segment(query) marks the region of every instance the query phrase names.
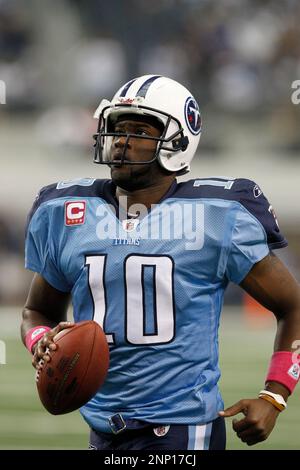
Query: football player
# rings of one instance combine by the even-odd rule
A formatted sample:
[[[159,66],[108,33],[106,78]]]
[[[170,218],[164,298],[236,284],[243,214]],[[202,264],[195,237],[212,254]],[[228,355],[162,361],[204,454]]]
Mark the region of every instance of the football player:
[[[74,324],[66,322],[67,308],[72,298],[74,321],[93,319],[104,329],[110,348],[110,366],[106,383],[80,411],[91,429],[90,447],[95,449],[146,450],[225,449],[225,418],[243,412],[244,418],[232,422],[239,439],[251,446],[267,438],[299,378],[299,360],[293,349],[294,341],[300,338],[300,293],[298,283],[272,251],[287,245],[269,203],[256,183],[247,179],[214,177],[196,179],[178,183],[176,177],[189,171],[201,135],[201,118],[198,104],[189,91],[176,81],[157,75],[147,75],[131,80],[120,88],[111,101],[103,100],[96,111],[97,127],[94,162],[110,166],[111,179],[88,178],[51,184],[40,191],[29,216],[26,239],[26,267],[35,273],[23,313],[22,340],[33,355],[32,365],[40,370],[56,348],[53,338],[57,332]],[[241,400],[225,410],[218,386],[220,374],[218,362],[218,328],[224,292],[230,281],[238,284],[276,316],[278,325],[274,349],[265,382],[255,398]]]

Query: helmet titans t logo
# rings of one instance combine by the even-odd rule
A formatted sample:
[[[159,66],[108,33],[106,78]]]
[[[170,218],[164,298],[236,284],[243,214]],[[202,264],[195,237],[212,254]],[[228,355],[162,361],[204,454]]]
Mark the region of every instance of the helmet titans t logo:
[[[185,106],[185,119],[188,127],[191,132],[195,135],[199,134],[201,130],[201,120],[199,107],[197,103],[193,97],[189,97],[186,101]]]

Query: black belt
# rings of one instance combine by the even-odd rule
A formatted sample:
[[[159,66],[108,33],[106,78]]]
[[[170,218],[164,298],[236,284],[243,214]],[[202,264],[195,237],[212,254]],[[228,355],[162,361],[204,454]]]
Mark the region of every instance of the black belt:
[[[124,419],[121,413],[116,413],[108,418],[108,422],[112,433],[116,435],[122,432],[127,431],[133,431],[149,427],[155,427],[160,426],[163,424],[158,424],[146,422],[134,419]],[[94,430],[97,434],[101,434],[101,432]]]

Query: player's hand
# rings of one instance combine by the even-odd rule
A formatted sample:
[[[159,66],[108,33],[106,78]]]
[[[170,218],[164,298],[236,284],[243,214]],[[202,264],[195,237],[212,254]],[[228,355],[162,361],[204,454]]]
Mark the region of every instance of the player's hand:
[[[56,343],[54,343],[53,338],[61,331],[67,328],[70,328],[74,326],[74,323],[70,322],[60,322],[56,327],[52,329],[45,333],[43,337],[38,341],[34,347],[34,352],[32,362],[33,367],[39,370],[42,368],[45,361],[48,362],[51,360],[51,352],[57,349]]]
[[[274,427],[277,418],[280,411],[275,408],[272,404],[262,399],[258,398],[259,399],[247,399],[241,400],[223,411],[219,411],[219,416],[228,417],[234,416],[241,412],[245,417],[239,420],[235,418],[232,423],[232,426],[238,437],[249,446],[265,440],[269,435]]]

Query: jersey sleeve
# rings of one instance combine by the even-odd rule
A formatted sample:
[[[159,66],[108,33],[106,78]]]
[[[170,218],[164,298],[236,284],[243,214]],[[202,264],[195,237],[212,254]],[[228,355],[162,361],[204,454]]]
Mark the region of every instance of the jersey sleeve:
[[[273,250],[285,247],[289,244],[280,230],[278,221],[272,206],[259,187],[254,181],[243,179],[238,179],[233,187],[238,197],[236,198],[263,226],[267,236],[267,241],[269,248]]]
[[[45,206],[41,205],[37,208],[38,203],[36,201],[29,215],[25,243],[25,268],[38,273],[51,285],[58,290],[65,292],[69,292],[71,289],[63,275],[60,271],[55,258],[55,244],[53,236],[51,236],[51,226],[49,214],[49,209]]]
[[[233,227],[230,247],[227,260],[226,273],[226,277],[231,281],[238,284],[243,280],[250,270],[252,266],[269,254],[269,249],[267,241],[267,235],[265,230],[261,223],[251,214],[245,209],[245,208],[241,207],[237,212]]]

